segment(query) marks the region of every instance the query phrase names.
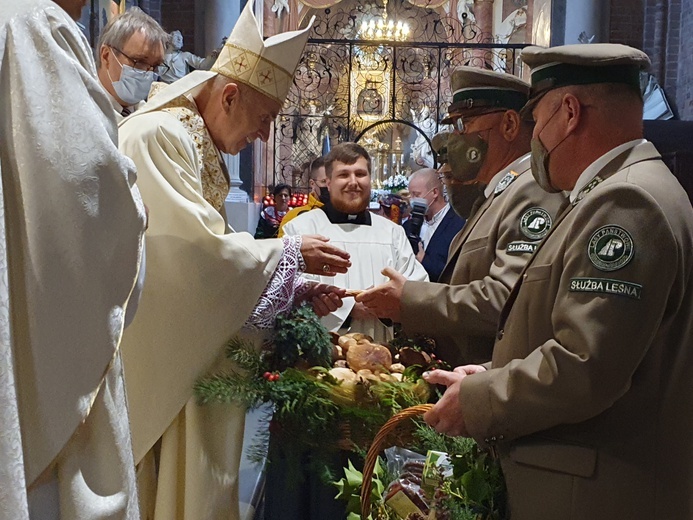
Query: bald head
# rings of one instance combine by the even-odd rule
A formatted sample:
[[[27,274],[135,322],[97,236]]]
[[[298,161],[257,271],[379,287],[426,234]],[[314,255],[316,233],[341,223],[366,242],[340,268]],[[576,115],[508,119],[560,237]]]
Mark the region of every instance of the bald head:
[[[429,190],[434,188],[438,188],[442,190],[442,183],[439,178],[437,170],[430,168],[423,168],[412,173],[409,180],[410,186],[413,180],[417,184],[417,179],[421,179],[425,186],[426,190]]]
[[[429,168],[423,168],[412,173],[409,179],[409,190],[411,198],[421,198],[426,199],[428,206],[428,210],[426,214],[427,219],[431,218],[446,205],[443,195],[443,186],[435,169]]]

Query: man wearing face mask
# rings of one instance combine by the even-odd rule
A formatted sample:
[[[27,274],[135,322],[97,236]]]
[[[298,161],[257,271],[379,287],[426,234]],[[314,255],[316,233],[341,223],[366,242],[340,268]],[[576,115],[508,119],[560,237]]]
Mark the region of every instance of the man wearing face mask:
[[[323,157],[317,157],[309,163],[308,167],[309,171],[309,182],[311,189],[308,202],[306,205],[291,209],[282,220],[279,229],[278,236],[281,238],[284,234],[284,226],[296,217],[310,210],[321,207],[329,201],[329,192],[327,186],[327,180],[324,161]]]
[[[640,71],[650,63],[645,52],[617,44],[593,44],[523,49],[522,60],[531,67],[532,97],[525,110],[536,120],[532,145],[533,172],[547,191],[568,190],[570,203],[531,258],[502,311],[491,367],[465,366],[453,372],[432,372],[429,381],[449,386],[444,396],[424,418],[440,432],[474,437],[481,444],[495,448],[502,463],[512,519],[651,519],[686,520],[693,517],[693,473],[693,413],[693,209],[683,188],[667,168],[654,146],[643,138],[643,102],[639,84]]]
[[[437,283],[406,282],[392,272],[390,282],[364,293],[357,298],[380,317],[388,317],[401,322],[406,332],[424,334],[435,337],[441,357],[453,365],[473,362],[480,363],[490,360],[498,320],[503,306],[521,271],[540,241],[548,232],[558,212],[567,203],[563,194],[548,194],[537,185],[530,172],[530,154],[531,124],[522,121],[518,112],[528,99],[529,85],[515,76],[462,66],[453,72],[452,81],[454,96],[445,123],[453,123],[454,131],[448,135],[446,147],[448,163],[441,172],[451,206],[461,216],[467,218],[465,226],[452,241],[446,265]]]
[[[415,171],[409,178],[409,191],[411,198],[410,205],[413,209],[417,206],[425,209],[420,229],[416,237],[417,257],[428,273],[430,280],[437,281],[446,263],[448,251],[453,237],[461,230],[465,221],[453,211],[450,210],[450,206],[444,198],[443,185],[436,170],[428,168]],[[403,225],[408,237],[412,231],[412,226],[416,225],[412,216]]]
[[[99,80],[108,94],[119,121],[142,106],[149,93],[151,85],[163,71],[164,51],[168,36],[156,21],[137,7],[133,7],[124,13],[112,19],[103,30],[98,45],[99,50],[96,57]]]

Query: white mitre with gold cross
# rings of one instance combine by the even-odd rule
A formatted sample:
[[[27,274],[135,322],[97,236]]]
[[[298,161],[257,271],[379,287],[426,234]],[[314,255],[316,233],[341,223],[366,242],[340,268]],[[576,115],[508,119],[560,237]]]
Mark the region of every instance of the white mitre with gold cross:
[[[255,2],[249,1],[240,15],[218,58],[210,71],[195,71],[156,92],[144,106],[135,112],[130,118],[161,108],[180,96],[190,93],[204,83],[220,74],[248,85],[263,94],[283,104],[292,82],[294,72],[300,60],[315,18],[314,16],[303,30],[285,32],[263,40],[260,27],[251,9]]]
[[[263,41],[260,26],[252,11],[253,2],[249,1],[245,7],[211,70],[228,77],[241,81],[280,103],[283,104],[292,82],[294,72],[300,59],[315,17],[312,18],[307,27],[301,30],[285,32],[271,37]]]

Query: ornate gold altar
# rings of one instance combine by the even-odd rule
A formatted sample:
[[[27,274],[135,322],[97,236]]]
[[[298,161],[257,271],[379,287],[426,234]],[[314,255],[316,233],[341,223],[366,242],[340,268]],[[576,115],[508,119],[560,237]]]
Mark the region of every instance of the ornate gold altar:
[[[518,52],[532,41],[541,43],[542,35],[532,34],[541,29],[531,22],[538,4],[541,16],[550,0],[437,0],[342,0],[265,0],[264,26],[266,35],[303,26],[312,15],[317,15],[310,39],[295,75],[293,85],[267,145],[261,148],[266,174],[255,182],[265,186],[281,182],[306,185],[307,179],[294,175],[303,165],[322,153],[325,144],[356,140],[370,151],[373,159],[373,180],[376,188],[388,177],[400,173],[406,175],[419,168],[436,166],[429,141],[437,131],[452,97],[449,82],[451,71],[463,64],[523,75]],[[370,35],[364,32],[370,26]]]

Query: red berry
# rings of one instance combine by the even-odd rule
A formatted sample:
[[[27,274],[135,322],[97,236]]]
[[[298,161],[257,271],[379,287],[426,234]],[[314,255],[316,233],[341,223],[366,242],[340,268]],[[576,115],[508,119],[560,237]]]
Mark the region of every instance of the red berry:
[[[270,380],[270,378],[272,374],[268,371],[263,374],[263,378],[268,379],[266,380]]]

